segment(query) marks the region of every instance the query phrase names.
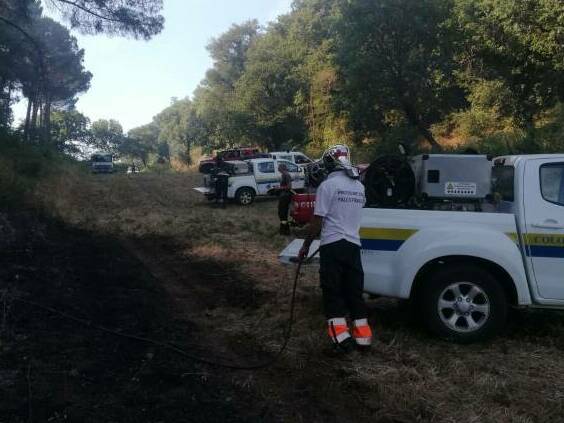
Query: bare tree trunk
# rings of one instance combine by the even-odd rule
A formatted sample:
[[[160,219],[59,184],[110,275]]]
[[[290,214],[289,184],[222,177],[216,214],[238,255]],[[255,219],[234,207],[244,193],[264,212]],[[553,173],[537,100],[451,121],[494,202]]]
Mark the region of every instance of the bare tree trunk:
[[[24,127],[24,140],[27,141],[29,140],[30,132],[30,126],[31,114],[33,99],[32,100],[33,95],[31,93],[29,99],[28,97],[28,102],[26,116]]]
[[[44,107],[45,105],[43,96],[41,96],[41,99],[39,105],[39,128],[38,134],[40,138],[42,138],[44,129]]]
[[[7,98],[4,91],[5,83],[4,78],[0,77],[0,126],[8,126],[9,95]],[[8,100],[5,99],[8,98]]]
[[[35,141],[37,129],[37,121],[39,105],[39,94],[37,90],[35,90],[33,101],[32,113],[30,129],[30,139]]]
[[[429,143],[431,145],[432,151],[440,152],[443,150],[440,144],[436,140],[429,129],[418,117],[416,112],[412,106],[406,103],[402,104],[402,105],[407,118],[408,122],[416,128],[419,132]]]
[[[44,138],[45,142],[50,143],[51,139],[51,99],[49,94],[46,94],[44,110]]]
[[[11,111],[10,105],[12,92],[13,88],[13,84],[10,80],[8,83],[8,90],[6,98],[5,111],[5,115],[4,120],[7,125],[9,122]]]

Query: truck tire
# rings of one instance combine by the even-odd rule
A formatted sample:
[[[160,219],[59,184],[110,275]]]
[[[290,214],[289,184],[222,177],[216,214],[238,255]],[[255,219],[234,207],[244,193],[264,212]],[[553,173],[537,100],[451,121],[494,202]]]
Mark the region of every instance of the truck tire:
[[[446,340],[459,343],[470,343],[485,340],[499,333],[506,325],[508,310],[508,303],[506,294],[500,283],[485,269],[467,264],[462,264],[445,267],[430,275],[424,283],[420,297],[420,309],[431,332]]]
[[[244,187],[239,189],[238,189],[235,196],[237,203],[243,206],[247,206],[253,203],[255,196],[255,192],[252,188]]]

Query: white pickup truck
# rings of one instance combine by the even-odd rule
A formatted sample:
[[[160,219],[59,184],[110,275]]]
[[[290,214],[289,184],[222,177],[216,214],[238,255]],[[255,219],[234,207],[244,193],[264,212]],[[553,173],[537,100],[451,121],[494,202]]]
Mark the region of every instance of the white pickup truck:
[[[564,309],[564,155],[525,155],[495,158],[492,173],[494,203],[491,212],[468,212],[365,208],[361,223],[362,257],[365,274],[365,292],[372,294],[411,300],[430,329],[442,338],[465,343],[484,339],[497,333],[506,323],[509,306]],[[295,240],[281,253],[280,260],[287,263],[296,255],[303,241]]]
[[[228,181],[228,191],[227,195],[228,199],[233,199],[238,203],[245,206],[252,204],[256,196],[267,196],[273,194],[280,185],[281,177],[278,166],[285,163],[292,178],[292,185],[293,189],[300,190],[304,188],[304,183],[305,177],[304,170],[295,164],[285,160],[278,160],[265,158],[243,161],[238,161],[226,162],[226,166],[233,168]],[[209,199],[215,198],[215,189],[212,175],[204,175],[204,187],[198,187],[193,189],[202,194],[203,194]]]

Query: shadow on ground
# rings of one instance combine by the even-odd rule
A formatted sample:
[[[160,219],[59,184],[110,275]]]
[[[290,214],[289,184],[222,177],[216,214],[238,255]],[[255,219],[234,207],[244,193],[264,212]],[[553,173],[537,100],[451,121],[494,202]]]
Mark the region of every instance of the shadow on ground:
[[[69,228],[59,223],[31,213],[2,214],[3,243],[0,258],[0,399],[1,421],[17,422],[30,421],[79,421],[88,422],[111,421],[131,422],[148,421],[245,421],[260,420],[265,413],[253,406],[253,393],[232,385],[229,372],[214,371],[152,346],[103,333],[14,300],[18,297],[45,304],[81,318],[128,333],[160,339],[189,338],[198,326],[184,319],[179,326],[170,313],[171,300],[149,271],[116,240]]]

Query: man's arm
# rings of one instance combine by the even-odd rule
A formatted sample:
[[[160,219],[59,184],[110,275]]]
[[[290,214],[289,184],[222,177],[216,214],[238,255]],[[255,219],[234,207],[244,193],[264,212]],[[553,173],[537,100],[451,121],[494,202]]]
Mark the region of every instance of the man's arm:
[[[302,259],[306,258],[308,255],[310,247],[314,239],[318,237],[321,231],[323,218],[319,216],[315,215],[307,228],[307,235],[303,245],[298,256]]]
[[[322,228],[323,219],[327,214],[331,206],[332,196],[332,189],[324,181],[318,188],[316,194],[315,206],[313,219],[308,226],[308,234],[300,251],[299,256],[302,260],[308,256],[310,246],[314,239],[318,237]]]

